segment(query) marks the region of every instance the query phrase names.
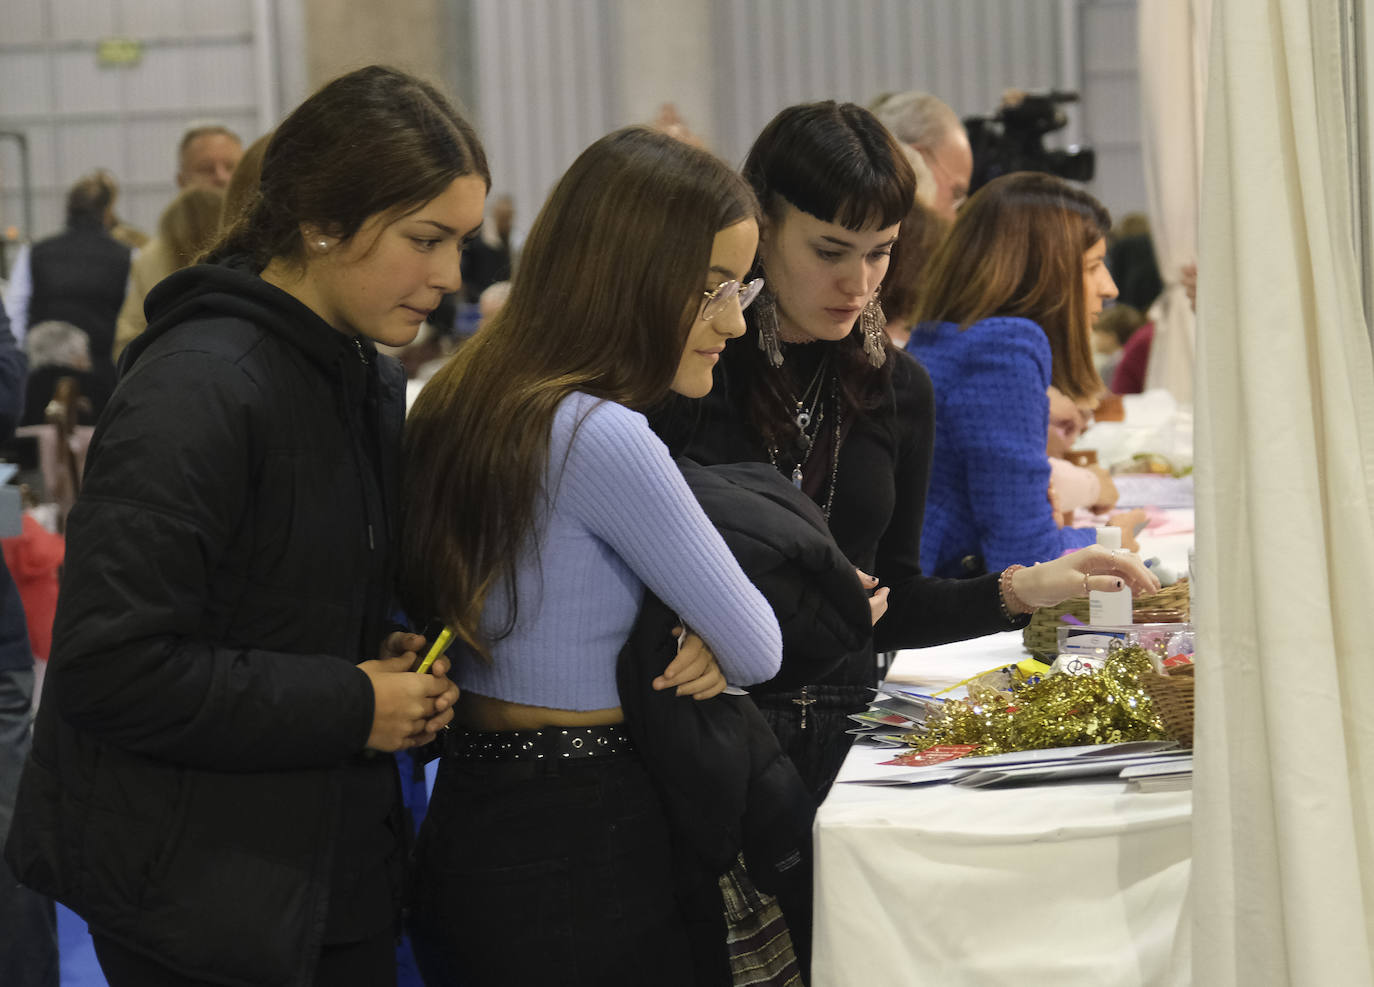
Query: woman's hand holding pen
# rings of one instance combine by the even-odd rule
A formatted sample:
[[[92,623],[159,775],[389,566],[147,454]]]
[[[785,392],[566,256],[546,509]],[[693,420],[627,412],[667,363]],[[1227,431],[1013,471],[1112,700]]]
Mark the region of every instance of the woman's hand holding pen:
[[[413,673],[419,651],[425,646],[423,635],[395,632],[383,642],[382,658],[363,662],[358,666],[369,678],[374,690],[374,708],[373,725],[366,744],[368,748],[389,752],[425,745],[452,719],[454,706],[458,697],[458,687],[446,677],[451,664],[442,656],[431,666],[429,674],[417,675]]]

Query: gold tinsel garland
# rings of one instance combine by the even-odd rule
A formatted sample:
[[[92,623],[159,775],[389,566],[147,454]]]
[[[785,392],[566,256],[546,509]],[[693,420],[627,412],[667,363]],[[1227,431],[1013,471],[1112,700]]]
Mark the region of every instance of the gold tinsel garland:
[[[970,685],[968,700],[950,700],[927,720],[925,732],[906,735],[904,740],[919,751],[938,745],[978,744],[975,756],[1017,751],[1130,741],[1167,739],[1153,702],[1140,683],[1140,676],[1154,669],[1146,650],[1133,646],[1111,651],[1100,670],[1089,674],[1055,674],[1004,692],[975,681]]]

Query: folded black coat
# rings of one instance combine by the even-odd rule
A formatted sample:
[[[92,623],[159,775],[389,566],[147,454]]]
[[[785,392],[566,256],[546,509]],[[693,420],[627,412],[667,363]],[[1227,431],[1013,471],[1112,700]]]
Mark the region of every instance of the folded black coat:
[[[783,753],[766,722],[748,695],[725,694],[700,702],[679,700],[671,690],[656,692],[651,685],[676,653],[670,632],[677,618],[662,602],[649,595],[617,663],[617,683],[628,728],[664,802],[679,854],[690,856],[690,864],[717,876],[728,869],[742,850],[754,884],[768,892],[808,855],[815,805],[795,768]],[[862,647],[872,631],[868,599],[851,563],[836,546],[816,505],[768,465],[745,463],[706,467],[681,458],[678,463],[692,490],[749,577],[772,605],[782,628],[785,659],[773,687],[783,689],[817,680],[848,654]]]

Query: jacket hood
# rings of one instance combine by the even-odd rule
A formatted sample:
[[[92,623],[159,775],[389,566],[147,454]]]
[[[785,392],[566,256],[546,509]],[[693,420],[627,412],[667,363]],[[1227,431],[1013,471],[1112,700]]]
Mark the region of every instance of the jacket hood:
[[[302,302],[261,278],[246,257],[231,257],[219,263],[195,265],[175,272],[156,285],[148,294],[145,304],[149,327],[129,344],[121,359],[120,374],[124,374],[155,341],[175,327],[195,319],[226,317],[242,318],[289,341],[317,363],[327,366],[335,361],[343,350],[353,347],[354,340],[333,328]],[[355,337],[371,363],[375,349],[371,341],[361,336]]]

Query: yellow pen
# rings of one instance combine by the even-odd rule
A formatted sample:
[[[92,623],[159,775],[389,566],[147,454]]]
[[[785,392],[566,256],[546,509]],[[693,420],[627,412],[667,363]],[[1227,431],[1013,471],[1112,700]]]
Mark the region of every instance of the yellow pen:
[[[427,672],[436,659],[447,649],[453,638],[453,633],[448,627],[444,627],[438,635],[434,643],[416,669],[417,673],[423,674]]]

